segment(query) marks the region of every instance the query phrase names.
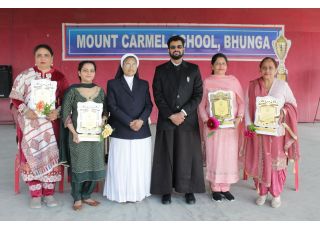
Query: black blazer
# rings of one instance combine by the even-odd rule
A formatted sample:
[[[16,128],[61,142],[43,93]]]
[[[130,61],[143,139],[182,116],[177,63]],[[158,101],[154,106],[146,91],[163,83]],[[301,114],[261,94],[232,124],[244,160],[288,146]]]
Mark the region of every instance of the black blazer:
[[[108,81],[107,88],[107,106],[110,113],[109,123],[113,129],[115,129],[111,136],[114,137],[124,139],[140,139],[152,136],[149,128],[148,119],[152,110],[153,105],[150,98],[149,87],[148,82],[134,77],[132,91],[130,89],[124,77],[122,77]],[[131,121],[141,118],[144,122],[143,125],[138,132],[132,130],[129,125]]]
[[[197,108],[201,101],[203,92],[201,75],[197,65],[184,61],[181,64],[178,80],[175,71],[174,66],[171,61],[170,61],[156,67],[153,83],[153,93],[155,101],[159,111],[158,115],[157,130],[168,130],[177,128],[168,117],[175,113],[179,112],[183,109],[187,114],[185,121],[178,127],[184,130],[195,130],[199,129],[198,122]]]

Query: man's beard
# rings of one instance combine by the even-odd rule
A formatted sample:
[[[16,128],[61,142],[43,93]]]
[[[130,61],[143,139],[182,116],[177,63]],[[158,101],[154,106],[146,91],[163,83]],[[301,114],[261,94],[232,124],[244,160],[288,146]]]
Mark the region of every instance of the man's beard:
[[[181,54],[177,55],[175,55],[171,53],[169,53],[170,57],[175,60],[181,59],[183,57],[184,53],[185,52],[181,52]]]

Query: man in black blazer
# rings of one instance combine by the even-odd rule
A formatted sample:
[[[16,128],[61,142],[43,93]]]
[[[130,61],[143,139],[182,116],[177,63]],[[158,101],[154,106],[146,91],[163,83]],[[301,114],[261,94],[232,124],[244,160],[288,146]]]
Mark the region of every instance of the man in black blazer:
[[[153,163],[151,185],[151,194],[162,194],[162,204],[171,204],[171,197],[172,187],[176,192],[185,193],[185,199],[188,204],[192,204],[196,201],[193,193],[201,193],[205,191],[202,162],[201,145],[198,121],[197,108],[201,101],[203,92],[201,75],[198,66],[183,60],[185,40],[179,36],[173,36],[167,42],[169,54],[171,60],[163,64],[156,67],[153,83],[153,91],[155,102],[159,110],[158,116]]]

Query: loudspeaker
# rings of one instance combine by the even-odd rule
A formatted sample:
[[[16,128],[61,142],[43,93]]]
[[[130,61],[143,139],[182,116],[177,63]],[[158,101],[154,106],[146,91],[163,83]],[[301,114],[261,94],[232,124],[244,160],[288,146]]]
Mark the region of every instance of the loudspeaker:
[[[12,88],[12,66],[6,65],[0,65],[0,98],[8,98]]]

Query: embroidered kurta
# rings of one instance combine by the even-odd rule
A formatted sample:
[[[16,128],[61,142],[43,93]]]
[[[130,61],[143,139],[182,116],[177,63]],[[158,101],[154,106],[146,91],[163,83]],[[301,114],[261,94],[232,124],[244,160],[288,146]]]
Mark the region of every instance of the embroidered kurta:
[[[76,183],[80,183],[86,181],[96,181],[104,179],[105,175],[104,154],[104,142],[102,141],[94,142],[96,141],[85,141],[78,143],[73,142],[73,136],[70,131],[68,139],[68,143],[70,156],[71,170],[72,174],[71,175],[72,182]],[[85,102],[89,100],[98,103],[104,103],[104,93],[101,88],[96,92],[98,93],[90,98],[91,99],[85,97],[79,92],[78,88],[71,88],[66,94],[63,101],[62,108],[62,120],[66,126],[71,121],[76,131],[77,128],[77,120],[78,116],[77,105],[78,102]]]
[[[237,182],[239,178],[238,165],[238,152],[239,132],[239,128],[229,128],[217,129],[213,135],[208,138],[208,134],[211,132],[206,125],[203,128],[203,140],[205,141],[206,161],[206,179],[213,183],[227,183],[229,184]],[[214,92],[218,90],[230,91],[234,99],[232,104],[235,116],[243,116],[244,112],[244,97],[242,88],[236,77],[230,75],[224,76],[211,75],[204,80],[203,87],[203,92],[204,92],[202,100],[199,106],[199,114],[202,122],[206,122],[210,115],[210,105],[208,95],[210,92]]]
[[[63,74],[53,68],[47,73],[42,73],[37,67],[33,67],[26,70],[17,76],[14,82],[12,90],[9,97],[11,98],[14,105],[18,110],[17,119],[18,123],[17,128],[21,161],[21,171],[23,180],[26,181],[38,180],[44,182],[53,182],[62,180],[58,165],[58,158],[59,156],[57,143],[59,124],[59,119],[51,122],[45,118],[39,118],[32,120],[26,118],[24,114],[30,106],[31,86],[31,81],[42,79],[45,79],[57,82],[56,99],[56,108],[60,107],[62,96],[68,84]]]

